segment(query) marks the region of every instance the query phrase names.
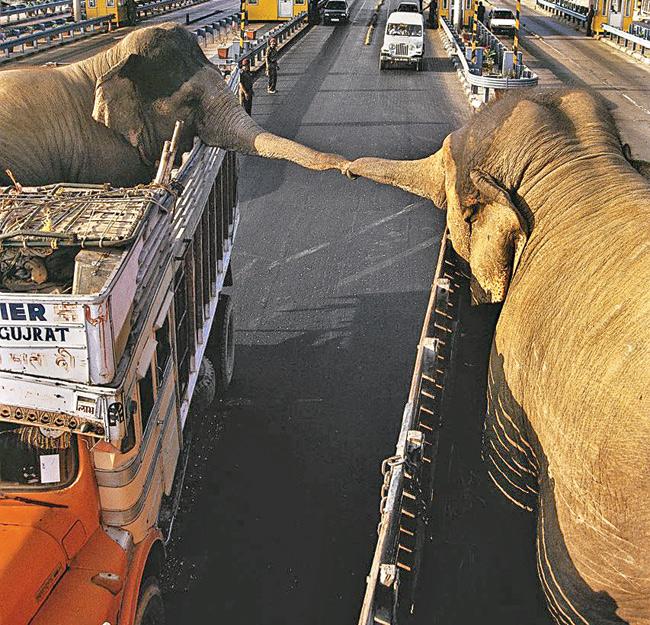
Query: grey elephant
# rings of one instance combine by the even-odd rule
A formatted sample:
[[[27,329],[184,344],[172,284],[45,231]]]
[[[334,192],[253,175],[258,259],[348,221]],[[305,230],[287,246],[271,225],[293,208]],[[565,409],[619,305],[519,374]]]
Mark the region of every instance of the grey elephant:
[[[318,152],[295,142],[266,132],[245,113],[227,87],[218,69],[207,60],[193,35],[178,25],[162,24],[133,32],[114,46],[86,60],[65,67],[21,69],[0,72],[0,186],[11,182],[6,170],[10,170],[17,181],[24,185],[38,185],[61,181],[93,183],[108,182],[116,186],[130,186],[151,181],[165,140],[170,139],[177,119],[185,122],[180,149],[189,149],[196,134],[207,144],[272,158],[286,159],[315,170],[341,169],[346,161],[337,155]]]
[[[422,160],[404,161],[362,158],[349,165],[348,173],[406,189],[446,208],[449,233],[456,252],[469,263],[474,303],[503,302],[490,355],[484,453],[489,473],[497,488],[514,504],[537,513],[537,568],[552,616],[561,625],[650,624],[650,296],[650,183],[626,159],[614,121],[600,98],[580,90],[540,91],[498,100],[476,115],[467,126],[449,135],[438,152]]]

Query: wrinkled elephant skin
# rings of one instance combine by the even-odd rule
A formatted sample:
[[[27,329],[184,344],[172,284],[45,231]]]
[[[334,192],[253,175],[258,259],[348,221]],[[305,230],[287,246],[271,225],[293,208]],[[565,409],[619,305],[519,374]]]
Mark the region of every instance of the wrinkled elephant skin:
[[[469,262],[474,303],[503,302],[490,357],[484,451],[488,471],[497,489],[516,505],[537,513],[538,574],[552,615],[560,624],[597,625],[620,623],[650,624],[650,313],[650,185],[647,164],[632,160],[629,149],[624,150],[614,123],[601,98],[580,90],[549,90],[504,97],[479,112],[467,126],[451,134],[433,157],[409,162],[362,158],[345,168],[346,173],[401,187],[446,205],[448,227],[455,250]]]
[[[193,35],[178,25],[162,24],[134,31],[111,48],[79,63],[63,67],[8,70],[0,73],[0,185],[11,184],[5,170],[9,169],[17,181],[25,186],[59,182],[110,183],[116,186],[130,186],[151,181],[165,140],[170,139],[177,119],[184,122],[180,150],[191,148],[193,136],[198,135],[206,144],[271,158],[286,159],[315,170],[343,169],[348,162],[338,155],[318,152],[300,144],[264,131],[244,111],[226,85],[218,69],[207,60]]]

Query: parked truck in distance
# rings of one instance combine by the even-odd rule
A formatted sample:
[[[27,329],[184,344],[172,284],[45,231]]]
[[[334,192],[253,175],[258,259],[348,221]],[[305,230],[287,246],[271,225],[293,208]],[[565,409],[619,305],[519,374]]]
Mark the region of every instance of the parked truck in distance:
[[[216,386],[226,387],[232,374],[234,355],[232,301],[222,290],[231,283],[230,256],[238,222],[236,154],[198,144],[174,177],[164,176],[156,184],[130,189],[64,184],[32,189],[0,189],[0,452],[0,623],[10,625],[152,625],[164,623],[164,609],[158,579],[189,453],[190,402],[200,396],[209,403]],[[161,160],[161,169],[171,169],[173,157]],[[204,358],[208,344],[212,363]]]

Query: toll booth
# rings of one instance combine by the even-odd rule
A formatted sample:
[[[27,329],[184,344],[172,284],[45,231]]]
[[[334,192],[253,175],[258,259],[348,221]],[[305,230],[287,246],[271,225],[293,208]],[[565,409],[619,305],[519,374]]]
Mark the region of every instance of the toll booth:
[[[124,26],[131,22],[127,13],[127,0],[86,0],[86,13],[87,19],[90,19],[113,15],[117,26]],[[135,7],[135,2],[132,3]]]
[[[247,0],[246,5],[249,21],[262,21],[266,22],[273,21],[287,21],[300,14],[308,11],[308,4],[307,0]],[[105,0],[96,0],[100,2]]]
[[[466,27],[469,27],[474,13],[474,0],[438,0],[438,5],[439,17],[443,17],[455,24],[455,14],[456,10],[460,10],[462,15],[461,20],[461,24]]]
[[[602,32],[602,26],[606,24],[627,32],[633,20],[634,6],[635,0],[593,0],[594,11],[593,30],[596,32]]]

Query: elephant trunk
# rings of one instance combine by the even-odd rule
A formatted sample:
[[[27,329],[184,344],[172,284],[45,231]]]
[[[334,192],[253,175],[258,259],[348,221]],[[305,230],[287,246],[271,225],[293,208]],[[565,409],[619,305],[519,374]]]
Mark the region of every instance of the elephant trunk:
[[[309,169],[323,171],[331,169],[343,171],[350,162],[340,155],[320,152],[296,142],[273,134],[264,130],[246,113],[229,90],[215,86],[213,80],[212,87],[207,94],[203,96],[202,108],[202,118],[199,122],[199,135],[202,141],[208,145],[268,158],[288,160]]]
[[[361,176],[383,184],[394,186],[431,200],[440,208],[444,207],[446,202],[445,183],[445,169],[444,154],[445,146],[432,155],[423,159],[415,160],[392,160],[369,157],[360,158],[349,164],[345,171],[347,175],[354,177]]]

